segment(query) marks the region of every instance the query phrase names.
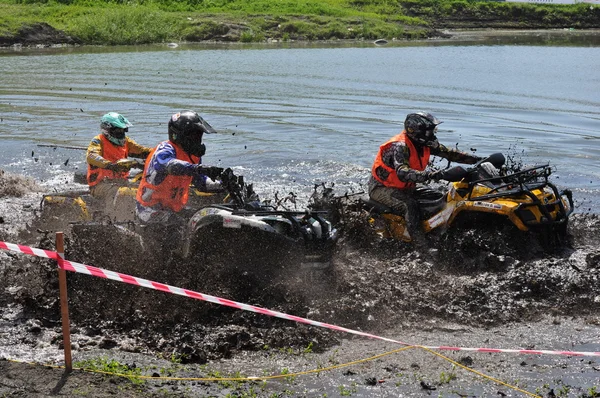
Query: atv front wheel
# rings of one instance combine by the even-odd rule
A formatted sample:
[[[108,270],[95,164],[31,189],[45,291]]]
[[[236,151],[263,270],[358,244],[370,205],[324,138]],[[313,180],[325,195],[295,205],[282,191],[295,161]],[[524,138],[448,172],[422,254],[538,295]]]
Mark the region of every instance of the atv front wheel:
[[[535,231],[539,242],[544,251],[550,254],[554,253],[558,250],[566,247],[570,247],[570,237],[568,233],[568,227],[566,219],[565,222],[548,226],[545,226]]]

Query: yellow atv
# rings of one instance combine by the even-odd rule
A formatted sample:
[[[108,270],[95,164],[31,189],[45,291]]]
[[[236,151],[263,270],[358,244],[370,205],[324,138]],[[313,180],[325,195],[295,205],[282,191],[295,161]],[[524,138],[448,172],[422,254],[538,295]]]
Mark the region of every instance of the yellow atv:
[[[41,202],[41,216],[44,221],[57,225],[62,220],[65,225],[72,222],[93,221],[110,221],[114,223],[133,222],[135,217],[136,196],[139,182],[142,176],[141,170],[145,167],[143,161],[136,159],[121,159],[117,163],[130,168],[130,174],[127,182],[117,190],[116,194],[105,202],[92,197],[88,190],[73,191],[44,195]],[[226,194],[225,192],[203,192],[191,186],[188,204],[193,207],[222,202]],[[87,185],[86,173],[75,173],[74,182]]]
[[[448,228],[460,218],[473,217],[483,214],[492,215],[508,221],[521,231],[535,231],[552,240],[544,243],[550,245],[561,244],[566,236],[568,219],[574,208],[571,190],[560,191],[548,179],[552,171],[548,164],[539,165],[509,174],[504,168],[505,158],[501,153],[496,153],[467,169],[460,165],[446,170],[446,179],[452,183],[446,193],[428,191],[425,196],[417,189],[416,194],[418,198],[423,230],[428,233],[434,230]],[[368,212],[370,225],[383,237],[410,242],[411,238],[406,227],[405,218],[390,208],[370,199],[362,200],[362,209]]]

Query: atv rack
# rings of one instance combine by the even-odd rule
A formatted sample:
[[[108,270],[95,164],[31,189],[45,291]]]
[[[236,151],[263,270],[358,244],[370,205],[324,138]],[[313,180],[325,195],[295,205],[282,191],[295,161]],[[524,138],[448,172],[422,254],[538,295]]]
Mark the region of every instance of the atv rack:
[[[469,182],[468,200],[487,200],[501,198],[527,197],[532,201],[520,203],[514,211],[525,225],[539,224],[561,224],[566,222],[574,207],[572,193],[569,189],[559,192],[554,184],[547,179],[551,174],[551,167],[547,164],[535,166],[506,176],[496,176]],[[488,183],[493,185],[492,190],[485,194],[473,197],[473,189],[476,185]],[[535,190],[544,191],[548,186],[553,192],[554,201],[548,201],[548,196],[544,195],[542,199],[533,192]],[[542,216],[539,220],[533,215],[531,208],[537,208]],[[566,209],[562,199],[563,195],[568,199],[570,209]],[[550,212],[556,212],[555,217]]]

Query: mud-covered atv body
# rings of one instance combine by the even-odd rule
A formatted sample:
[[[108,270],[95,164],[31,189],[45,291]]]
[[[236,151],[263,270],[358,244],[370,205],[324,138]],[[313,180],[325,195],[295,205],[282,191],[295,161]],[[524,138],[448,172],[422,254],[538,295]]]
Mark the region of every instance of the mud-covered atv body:
[[[113,204],[99,203],[87,192],[64,193],[45,196],[43,203],[43,214],[47,216],[62,211],[62,222],[68,224],[74,238],[93,246],[95,242],[117,241],[129,251],[140,253],[141,257],[151,257],[166,262],[171,261],[174,257],[193,264],[196,270],[203,269],[204,264],[218,264],[224,275],[230,272],[239,275],[245,273],[264,281],[286,269],[327,271],[331,269],[331,260],[338,236],[337,231],[326,218],[326,212],[306,210],[302,211],[281,210],[265,202],[260,201],[251,184],[246,186],[242,177],[235,176],[228,168],[221,177],[222,192],[212,193],[199,192],[190,186],[190,198],[185,209],[179,213],[180,219],[188,220],[185,225],[142,224],[135,214],[135,196],[137,189],[135,185],[119,188]]]
[[[513,173],[504,172],[505,157],[500,153],[494,154],[469,168],[458,166],[449,169],[446,174],[451,183],[447,192],[438,194],[419,197],[420,216],[423,230],[427,233],[437,229],[447,228],[463,218],[474,218],[478,215],[487,214],[509,222],[521,231],[535,231],[554,239],[562,240],[565,236],[569,216],[574,209],[571,191],[567,190],[561,191],[548,179],[551,174],[551,169],[548,164],[535,166]],[[381,236],[411,242],[404,217],[390,208],[370,199],[363,199],[362,208],[368,211],[371,223]],[[485,217],[488,222],[494,217]]]
[[[267,203],[260,201],[250,185],[245,184],[242,177],[235,176],[228,168],[221,177],[222,183],[229,195],[226,199],[226,203],[203,206],[190,218],[183,239],[183,256],[187,258],[209,254],[235,266],[240,270],[265,272],[274,268],[281,269],[299,264],[301,268],[316,269],[327,269],[331,266],[330,262],[339,233],[326,218],[326,211],[301,211],[279,210]]]

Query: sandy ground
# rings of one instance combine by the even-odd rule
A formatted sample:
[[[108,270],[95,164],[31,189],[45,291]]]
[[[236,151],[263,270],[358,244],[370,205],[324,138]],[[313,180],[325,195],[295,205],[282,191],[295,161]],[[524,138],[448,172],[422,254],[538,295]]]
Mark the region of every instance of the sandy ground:
[[[37,397],[56,395],[97,397],[112,396],[264,397],[289,396],[305,397],[490,396],[544,396],[595,397],[600,389],[600,360],[599,356],[540,355],[427,350],[295,323],[78,274],[68,274],[73,357],[76,366],[151,377],[140,380],[76,370],[68,374],[62,369],[42,365],[63,365],[63,356],[56,266],[49,260],[0,250],[0,396]],[[570,222],[571,245],[550,255],[542,252],[529,237],[504,231],[463,230],[431,241],[432,249],[421,253],[404,244],[378,241],[354,231],[342,237],[331,274],[289,272],[249,285],[245,275],[221,275],[226,264],[195,264],[176,259],[166,263],[151,256],[132,253],[127,239],[100,233],[91,240],[67,234],[67,259],[85,263],[386,337],[406,343],[420,345],[600,352],[600,253],[598,216],[578,213]],[[53,232],[66,226],[38,221],[40,193],[32,182],[22,192],[6,188],[0,200],[0,240],[53,249]],[[218,377],[234,377],[240,380],[213,380]],[[11,186],[5,175],[0,187]]]

